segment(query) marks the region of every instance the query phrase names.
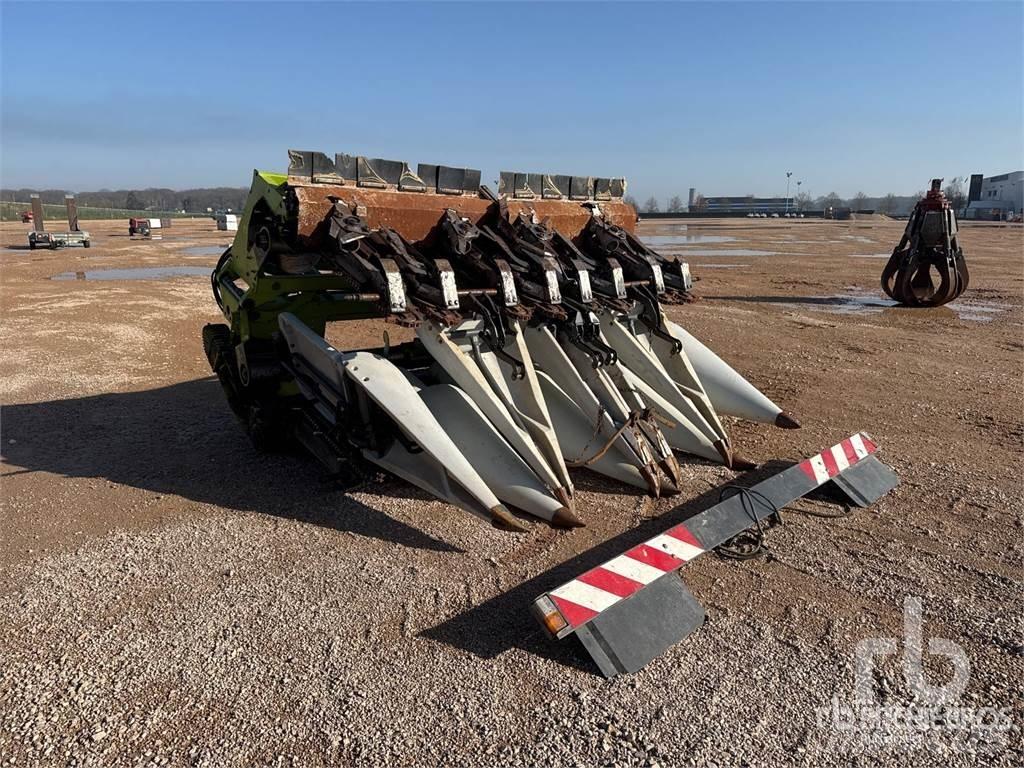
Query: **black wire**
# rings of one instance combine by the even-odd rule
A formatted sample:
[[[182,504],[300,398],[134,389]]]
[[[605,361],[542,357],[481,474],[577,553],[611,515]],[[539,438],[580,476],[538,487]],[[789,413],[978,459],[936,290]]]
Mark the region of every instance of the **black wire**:
[[[850,515],[852,511],[852,506],[846,502],[836,502],[841,509],[837,512],[816,511],[798,507],[793,507],[794,511],[800,512],[807,515],[822,518],[831,519],[842,518]],[[804,498],[801,501],[814,504],[820,507],[828,506],[827,502],[814,499]]]
[[[753,502],[759,501],[773,512],[764,519],[776,519],[781,522],[780,510],[772,501],[756,490],[731,484],[723,487],[719,494],[719,503],[725,500],[729,492],[739,495],[742,508],[752,519],[755,527],[740,532],[713,550],[722,558],[739,560],[749,560],[758,557],[764,550],[764,531]]]

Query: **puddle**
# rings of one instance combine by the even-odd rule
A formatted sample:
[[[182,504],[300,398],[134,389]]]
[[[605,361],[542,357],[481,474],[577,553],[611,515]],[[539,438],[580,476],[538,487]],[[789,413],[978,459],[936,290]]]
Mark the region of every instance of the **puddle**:
[[[891,255],[890,251],[885,253],[871,254],[853,254],[849,256],[852,258],[879,259],[883,258],[888,259]]]
[[[166,228],[153,229],[149,236],[140,234],[132,235],[109,235],[112,237],[128,237],[131,241],[143,243],[149,240],[180,241],[190,241],[205,233],[198,232],[194,233],[170,234]]]
[[[808,309],[828,312],[838,314],[879,314],[885,309],[898,306],[897,302],[880,296],[850,294],[840,295],[813,297],[809,297],[806,303],[791,303],[786,305],[792,308]]]
[[[197,256],[219,256],[230,246],[220,246],[214,245],[212,246],[197,246],[185,248],[180,252],[186,255]]]
[[[896,301],[874,294],[849,293],[829,296],[810,297],[802,302],[784,303],[788,308],[818,311],[847,315],[863,315],[878,314],[887,309],[901,306]],[[917,311],[921,312],[949,310],[956,314],[959,319],[973,322],[986,323],[991,322],[997,314],[1009,309],[1011,305],[982,302],[958,301],[936,308],[902,308],[908,311]]]
[[[965,320],[984,323],[991,322],[996,314],[1003,312],[1007,309],[1011,308],[1011,305],[988,303],[955,302],[946,306],[956,312],[960,320]]]
[[[745,249],[723,249],[719,250],[683,248],[674,251],[675,254],[682,256],[711,256],[715,257],[720,256],[738,257],[747,256],[768,256],[777,255],[779,252],[771,251],[765,251]]]
[[[78,280],[97,280],[101,281],[163,279],[180,276],[202,276],[209,277],[211,271],[209,267],[189,266],[164,266],[155,267],[95,270],[72,272],[66,272],[55,275],[50,279],[63,281]]]
[[[739,238],[729,236],[719,235],[687,234],[681,235],[655,235],[642,237],[641,241],[646,244],[653,247],[697,244],[704,243],[731,242]]]

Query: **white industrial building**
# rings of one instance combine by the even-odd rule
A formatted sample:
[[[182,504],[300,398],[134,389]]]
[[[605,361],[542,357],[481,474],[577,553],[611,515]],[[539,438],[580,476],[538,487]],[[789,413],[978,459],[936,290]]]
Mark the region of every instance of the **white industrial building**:
[[[966,219],[1003,220],[1020,215],[1024,208],[1024,170],[983,178],[977,195],[972,195],[966,213]]]

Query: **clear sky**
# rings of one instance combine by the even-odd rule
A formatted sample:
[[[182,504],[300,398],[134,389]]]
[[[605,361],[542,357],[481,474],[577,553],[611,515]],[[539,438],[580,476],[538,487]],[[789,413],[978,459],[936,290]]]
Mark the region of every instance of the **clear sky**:
[[[1023,3],[628,3],[512,4],[78,3],[69,5],[2,2],[0,185],[87,189],[155,186],[248,186],[252,168],[284,170],[287,147],[478,167],[492,180],[499,169],[592,175],[625,175],[635,197],[682,195],[692,185],[705,194],[783,194],[787,169],[813,194],[913,194],[933,175],[994,174],[1024,168]]]

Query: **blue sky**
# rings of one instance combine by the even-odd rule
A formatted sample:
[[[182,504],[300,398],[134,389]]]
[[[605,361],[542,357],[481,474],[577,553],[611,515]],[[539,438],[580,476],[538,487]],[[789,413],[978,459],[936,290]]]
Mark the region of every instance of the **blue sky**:
[[[85,190],[107,187],[247,185],[253,167],[283,171],[287,147],[479,167],[490,180],[501,169],[596,175],[625,175],[636,197],[682,195],[692,186],[706,194],[783,194],[787,169],[813,194],[914,194],[934,175],[993,174],[1023,168],[1024,18],[1021,3],[676,3],[468,4],[100,3],[55,4],[2,2],[0,184]]]

